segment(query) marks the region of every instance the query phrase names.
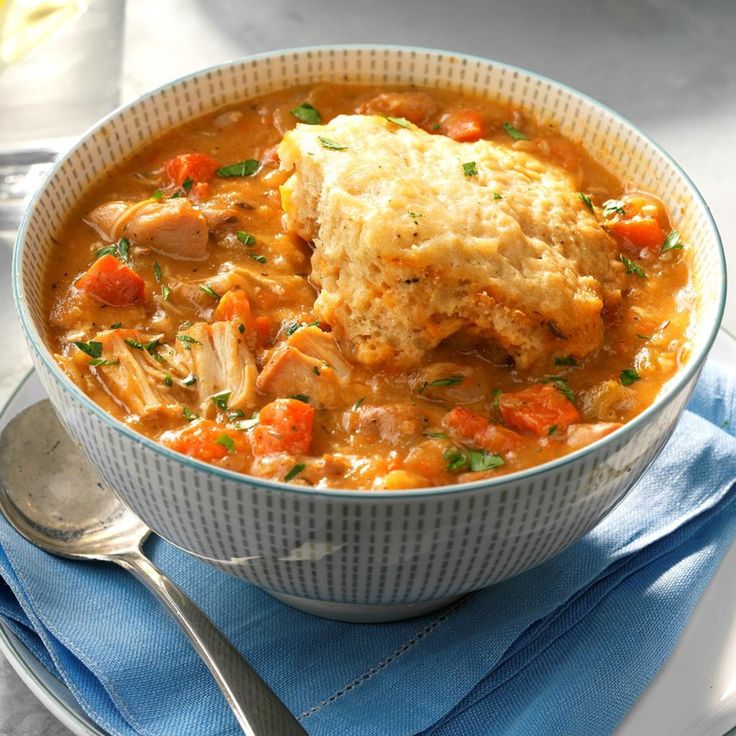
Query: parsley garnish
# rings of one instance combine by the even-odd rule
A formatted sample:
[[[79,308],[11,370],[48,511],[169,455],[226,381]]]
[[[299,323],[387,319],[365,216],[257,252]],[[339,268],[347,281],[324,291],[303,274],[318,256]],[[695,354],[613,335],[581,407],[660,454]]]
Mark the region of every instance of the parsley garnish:
[[[647,278],[646,273],[642,267],[632,261],[622,254],[619,255],[619,260],[624,264],[626,273],[629,274],[634,274],[642,278]]]
[[[673,229],[667,236],[660,250],[660,253],[675,249],[682,249],[684,246],[680,239],[680,235],[678,231]]]
[[[493,409],[500,412],[500,398],[503,392],[498,388],[494,388],[492,391],[491,405]]]
[[[83,342],[74,342],[75,346],[93,359],[100,358],[102,354],[102,343],[97,341]]]
[[[188,194],[190,191],[194,183],[194,180],[188,177],[183,181],[182,186],[184,192]]]
[[[173,378],[171,374],[167,373],[163,380],[163,383],[167,386],[172,386],[173,384]]]
[[[571,356],[559,356],[555,358],[555,364],[558,366],[578,366],[579,364],[577,360]]]
[[[226,410],[228,406],[228,401],[231,395],[231,391],[222,391],[222,392],[215,394],[210,397],[214,405],[218,408],[222,410]]]
[[[163,283],[161,291],[163,301],[164,300],[168,300],[171,290],[169,286]]]
[[[641,378],[637,371],[633,369],[626,369],[621,372],[620,377],[620,382],[625,386],[629,386],[637,381]]]
[[[182,385],[187,386],[187,387],[193,385],[197,382],[197,379],[195,375],[191,374],[188,375],[188,376],[183,379],[182,380]]]
[[[287,398],[294,399],[307,404],[311,401],[310,400],[309,396],[302,394],[294,394],[292,395],[288,395]]]
[[[190,422],[198,418],[199,415],[195,413],[188,407],[184,406],[182,410],[183,415],[186,420]]]
[[[569,385],[565,378],[558,376],[552,376],[542,379],[542,383],[547,383],[551,384],[567,398],[571,403],[576,404],[576,397],[574,392]]]
[[[500,193],[496,192],[493,192],[493,199],[496,200],[502,200],[503,198],[503,197]]]
[[[162,277],[162,270],[160,265],[157,261],[153,265],[153,270],[155,279],[157,283],[161,283]]]
[[[482,450],[468,450],[458,447],[451,447],[444,451],[443,456],[447,463],[446,468],[449,472],[459,472],[468,469],[474,472],[481,472],[494,469],[504,465],[504,460],[500,455]]]
[[[615,214],[619,214],[621,216],[625,216],[625,203],[621,200],[610,199],[603,203],[603,214],[607,219]]]
[[[239,241],[245,245],[249,247],[255,245],[256,239],[253,235],[243,230],[236,231],[236,236]]]
[[[89,365],[94,366],[113,366],[119,364],[119,360],[108,360],[101,358],[97,358],[89,361]]]
[[[318,139],[323,147],[327,149],[338,151],[348,150],[346,146],[344,146],[333,140],[329,138],[321,136],[318,136]]]
[[[200,285],[199,288],[200,291],[218,301],[221,299],[221,296],[208,285]]]
[[[558,429],[558,425],[554,424],[556,425],[552,425],[548,428],[547,435],[549,436],[553,435]]]
[[[190,335],[184,334],[176,334],[176,339],[185,344],[188,349],[191,344],[200,344],[202,343]]]
[[[267,259],[265,256],[258,254],[252,253],[248,253],[249,257],[258,262],[263,264],[267,263]]]
[[[315,107],[308,103],[304,102],[294,109],[290,110],[291,115],[298,119],[301,122],[312,125],[320,124],[322,121],[320,112]]]
[[[475,161],[471,161],[462,164],[464,175],[467,177],[474,176],[478,176],[478,171],[477,166]]]
[[[117,329],[121,327],[122,327],[122,322],[116,322],[110,325],[110,329]]]
[[[418,393],[423,394],[426,389],[435,387],[452,385],[460,383],[464,381],[465,376],[461,375],[454,375],[443,378],[439,378],[429,382],[425,382],[419,390]]]
[[[313,366],[312,371],[315,375],[320,376],[321,374],[319,366],[315,366],[317,365]]]
[[[257,172],[260,167],[260,161],[253,159],[248,159],[222,167],[216,170],[216,175],[221,178],[240,177],[246,177],[251,176]]]
[[[124,261],[130,261],[129,254],[130,243],[128,239],[122,236],[118,242],[117,246],[120,258]]]
[[[245,325],[242,323],[240,323],[238,327],[238,330],[240,334],[244,334],[246,330]]]
[[[411,218],[416,219],[423,217],[423,214],[418,212],[408,211],[407,213]]]
[[[97,250],[95,255],[96,259],[106,255],[113,255],[113,256],[117,255],[117,245],[113,244],[113,245],[106,246]]]
[[[302,463],[298,463],[293,466],[286,474],[284,477],[284,481],[290,481],[302,472],[306,468],[306,464]]]
[[[152,199],[159,200],[163,199],[164,195],[163,191],[161,189],[157,189],[152,193],[151,197]]]
[[[411,129],[413,125],[409,121],[402,117],[384,116],[386,120],[402,128]]]
[[[246,413],[241,409],[237,409],[226,412],[228,419],[233,420],[244,417]]]
[[[365,397],[359,397],[354,403],[352,408],[353,410],[357,410],[363,403],[365,399]]]
[[[503,127],[510,137],[516,140],[529,140],[528,136],[514,127],[511,123],[507,122],[503,122]]]
[[[594,210],[593,204],[590,196],[581,192],[578,192],[578,197],[591,212],[595,211]]]
[[[433,432],[429,431],[424,433],[424,436],[430,438],[445,439],[449,439],[449,435],[445,433],[441,432]]]
[[[227,449],[228,453],[232,454],[235,450],[235,443],[232,437],[224,433],[223,432],[216,440],[217,443],[221,445]]]

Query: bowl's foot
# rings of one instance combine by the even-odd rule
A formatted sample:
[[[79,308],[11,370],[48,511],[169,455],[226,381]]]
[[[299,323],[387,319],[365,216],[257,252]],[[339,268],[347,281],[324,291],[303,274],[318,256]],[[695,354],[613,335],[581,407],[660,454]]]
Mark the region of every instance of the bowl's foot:
[[[354,623],[379,623],[395,621],[420,616],[448,605],[459,599],[460,595],[437,599],[412,603],[378,604],[359,604],[321,601],[268,591],[277,599],[295,608],[308,613],[325,618]]]

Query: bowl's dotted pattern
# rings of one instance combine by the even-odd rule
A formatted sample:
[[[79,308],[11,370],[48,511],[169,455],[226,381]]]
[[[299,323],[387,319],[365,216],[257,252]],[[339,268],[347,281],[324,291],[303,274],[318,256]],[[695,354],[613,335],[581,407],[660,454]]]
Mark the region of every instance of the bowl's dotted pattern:
[[[247,60],[197,74],[138,100],[91,132],[68,154],[44,186],[21,231],[18,249],[20,305],[38,373],[61,419],[119,495],[160,535],[220,568],[270,590],[319,601],[386,604],[438,599],[476,589],[534,566],[577,540],[613,508],[663,445],[691,393],[697,376],[675,383],[647,423],[620,434],[571,462],[489,488],[471,486],[444,493],[407,495],[319,494],[296,488],[271,488],[245,476],[235,477],[161,451],[147,441],[119,430],[122,426],[89,404],[51,361],[43,345],[43,266],[61,244],[54,237],[82,194],[108,170],[162,132],[196,116],[285,86],[323,81],[407,83],[445,87],[503,98],[558,123],[564,133],[579,139],[629,184],[657,192],[676,215],[675,224],[691,247],[695,275],[702,295],[694,332],[693,360],[702,361],[703,347],[719,305],[722,274],[717,234],[692,185],[665,156],[625,122],[563,87],[494,62],[423,50],[374,48],[330,48],[290,52]]]

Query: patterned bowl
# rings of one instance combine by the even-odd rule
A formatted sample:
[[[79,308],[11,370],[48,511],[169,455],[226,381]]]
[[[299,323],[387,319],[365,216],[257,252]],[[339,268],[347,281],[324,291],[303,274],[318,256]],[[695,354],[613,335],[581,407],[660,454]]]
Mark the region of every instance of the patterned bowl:
[[[688,401],[720,322],[725,300],[725,263],[718,233],[704,200],[681,169],[660,148],[615,113],[575,91],[537,75],[493,61],[444,52],[412,48],[367,46],[316,48],[270,53],[205,70],[166,85],[113,113],[90,131],[58,162],[27,209],[14,253],[13,274],[16,303],[36,369],[63,423],[116,492],[157,534],[218,568],[256,584],[291,605],[319,615],[353,621],[387,621],[426,613],[460,596],[535,566],[576,541],[611,511],[658,453]],[[165,130],[227,104],[287,86],[327,80],[372,83],[416,83],[505,98],[559,123],[563,132],[582,142],[603,163],[627,181],[657,193],[675,215],[675,225],[692,248],[698,294],[689,362],[665,388],[655,403],[621,430],[588,447],[553,462],[504,477],[456,486],[398,492],[323,491],[243,476],[184,457],[150,441],[108,415],[75,387],[55,364],[44,337],[43,266],[57,246],[53,237],[81,194],[113,166]]]

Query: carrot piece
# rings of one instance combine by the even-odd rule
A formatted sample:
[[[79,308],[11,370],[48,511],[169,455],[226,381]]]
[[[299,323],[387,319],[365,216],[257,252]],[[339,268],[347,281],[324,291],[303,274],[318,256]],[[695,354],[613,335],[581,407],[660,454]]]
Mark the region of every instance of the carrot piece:
[[[495,424],[489,424],[485,429],[475,435],[473,441],[474,446],[478,448],[497,453],[506,453],[521,446],[524,441],[523,437],[516,432],[505,427]]]
[[[176,156],[165,163],[164,168],[166,174],[173,184],[181,187],[188,178],[194,182],[205,182],[212,178],[216,170],[220,167],[220,163],[215,159],[205,154],[197,153],[189,153]]]
[[[199,419],[179,430],[165,432],[160,439],[164,445],[178,452],[206,462],[211,462],[222,459],[230,454],[241,454],[247,451],[247,441],[242,433],[234,431],[228,431],[223,427],[212,421],[204,419]]]
[[[443,118],[440,125],[440,132],[445,135],[459,142],[473,142],[478,140],[483,136],[484,128],[484,123],[483,118],[480,112],[476,110],[458,110],[446,114]]]
[[[550,384],[537,384],[516,392],[502,394],[499,399],[499,406],[504,422],[511,428],[523,431],[528,431],[538,436],[546,436],[552,427],[564,428],[581,420],[580,414],[574,405],[556,388]]]
[[[444,427],[450,430],[462,440],[468,442],[474,447],[494,452],[505,453],[518,447],[523,443],[523,439],[518,433],[495,424],[491,424],[488,419],[473,411],[462,407],[456,407],[445,415],[442,421]]]
[[[444,416],[442,420],[443,426],[466,439],[471,439],[478,433],[486,429],[489,425],[488,419],[477,413],[469,409],[461,407],[455,407]]]
[[[296,399],[278,399],[263,407],[259,414],[259,423],[252,431],[251,438],[252,448],[254,455],[265,455],[282,452],[293,454],[303,454],[308,452],[312,439],[314,408]]]
[[[272,337],[272,325],[270,319],[264,316],[260,316],[254,319],[254,328],[259,338],[260,344],[265,344]]]
[[[213,316],[214,321],[231,321],[236,320],[243,324],[248,328],[252,328],[253,320],[250,303],[247,294],[241,289],[231,289],[223,295],[214,311]]]
[[[637,249],[648,249],[653,250],[662,246],[665,236],[658,221],[652,217],[638,217],[633,219],[620,219],[609,222],[607,226],[612,233],[627,244]]]
[[[76,282],[76,287],[87,292],[99,300],[109,305],[122,307],[134,305],[143,302],[145,298],[145,283],[142,277],[111,254],[107,254],[96,260],[90,267]]]

